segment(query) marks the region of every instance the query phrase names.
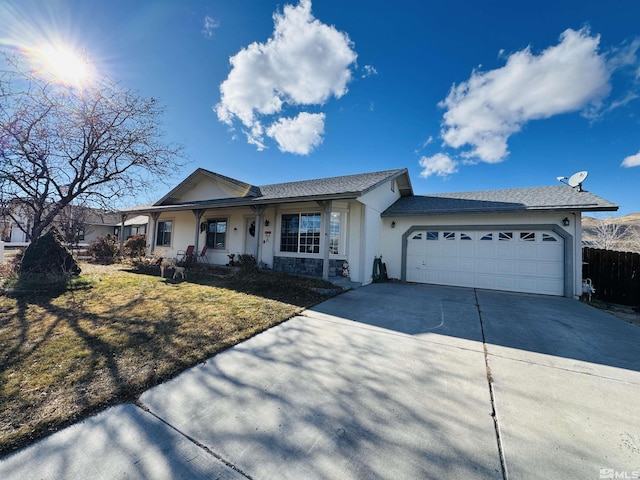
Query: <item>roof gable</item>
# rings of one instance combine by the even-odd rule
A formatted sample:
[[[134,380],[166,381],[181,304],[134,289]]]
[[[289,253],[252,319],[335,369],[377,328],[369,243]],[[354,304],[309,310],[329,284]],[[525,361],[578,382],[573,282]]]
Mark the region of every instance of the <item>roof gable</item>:
[[[198,168],[160,200],[153,205],[156,206],[167,205],[237,198],[254,197],[259,196],[259,189],[249,184],[200,168]]]

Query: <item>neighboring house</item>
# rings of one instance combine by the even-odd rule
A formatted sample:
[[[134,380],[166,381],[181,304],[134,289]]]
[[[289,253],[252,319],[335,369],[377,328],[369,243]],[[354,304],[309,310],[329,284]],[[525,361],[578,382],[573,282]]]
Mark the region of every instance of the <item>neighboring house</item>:
[[[88,243],[100,236],[111,235],[119,236],[119,231],[122,225],[122,214],[87,207],[71,205],[63,209],[56,218],[53,224],[69,243]],[[5,242],[22,244],[30,242],[27,233],[30,229],[32,222],[25,210],[15,206],[12,211],[12,217],[5,211],[0,222],[2,236],[0,240]],[[148,221],[147,216],[138,216],[125,221],[125,238],[140,233],[145,234]]]
[[[405,281],[570,296],[581,295],[581,211],[616,211],[617,205],[585,191],[579,191],[566,185],[420,196],[414,196],[407,169],[401,169],[262,186],[254,186],[202,169],[198,169],[155,204],[141,206],[122,213],[148,215],[150,219],[148,242],[150,253],[159,248],[165,256],[175,256],[192,244],[198,253],[207,245],[206,259],[212,264],[227,264],[231,255],[248,253],[273,270],[328,278],[341,275],[347,261],[351,281],[366,284],[372,281],[374,258],[382,256],[389,277]]]
[[[127,239],[133,236],[138,235],[146,235],[147,231],[148,223],[148,217],[143,215],[139,215],[131,218],[127,218],[124,223],[124,239]],[[122,217],[119,217],[117,225],[114,230],[116,236],[119,237],[120,228],[121,230]]]

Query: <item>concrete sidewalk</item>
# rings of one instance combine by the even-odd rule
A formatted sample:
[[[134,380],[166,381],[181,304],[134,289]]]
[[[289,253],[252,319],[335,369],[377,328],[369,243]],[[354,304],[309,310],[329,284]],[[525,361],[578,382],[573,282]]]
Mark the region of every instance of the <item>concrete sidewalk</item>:
[[[251,478],[256,479],[501,478],[600,478],[602,468],[616,472],[640,472],[640,422],[637,410],[640,387],[640,329],[571,299],[422,285],[375,284],[340,295],[221,354],[142,395],[138,405],[121,405],[70,427],[0,461],[0,479],[52,478]]]

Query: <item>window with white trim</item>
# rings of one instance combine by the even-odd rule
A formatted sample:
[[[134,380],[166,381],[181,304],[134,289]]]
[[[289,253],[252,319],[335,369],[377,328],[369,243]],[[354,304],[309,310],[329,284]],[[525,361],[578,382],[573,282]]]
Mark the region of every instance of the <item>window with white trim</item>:
[[[209,219],[207,222],[207,232],[206,243],[208,248],[222,250],[226,249],[227,218],[222,219]]]
[[[282,214],[281,219],[280,252],[285,252],[308,253],[320,253],[320,247],[321,214],[318,212],[308,213]]]
[[[172,220],[162,220],[164,221],[159,221],[157,227],[156,246],[171,246],[172,228]]]

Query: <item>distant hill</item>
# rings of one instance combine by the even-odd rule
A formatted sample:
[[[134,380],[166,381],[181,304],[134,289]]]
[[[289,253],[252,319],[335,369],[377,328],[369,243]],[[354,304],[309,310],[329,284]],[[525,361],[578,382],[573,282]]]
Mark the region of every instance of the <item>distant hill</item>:
[[[598,248],[606,248],[612,250],[637,252],[640,253],[640,212],[618,217],[617,216],[597,218],[586,216],[582,216],[582,226],[583,230],[582,239],[583,245]],[[604,233],[601,226],[603,222],[610,225],[618,226],[608,230],[608,234]]]

